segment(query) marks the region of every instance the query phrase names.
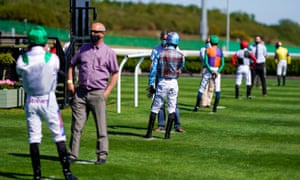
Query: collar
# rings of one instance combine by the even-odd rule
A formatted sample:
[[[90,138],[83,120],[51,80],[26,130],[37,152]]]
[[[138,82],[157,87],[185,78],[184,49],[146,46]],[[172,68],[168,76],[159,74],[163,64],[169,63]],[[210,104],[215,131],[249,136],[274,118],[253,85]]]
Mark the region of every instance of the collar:
[[[97,50],[104,46],[104,42],[102,42],[100,43],[96,45],[95,46],[92,42],[91,44],[92,48],[97,49]]]

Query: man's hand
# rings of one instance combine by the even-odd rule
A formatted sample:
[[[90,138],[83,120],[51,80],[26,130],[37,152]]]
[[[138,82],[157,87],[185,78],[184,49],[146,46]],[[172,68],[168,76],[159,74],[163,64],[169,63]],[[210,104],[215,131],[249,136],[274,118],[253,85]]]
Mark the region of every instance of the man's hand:
[[[147,95],[148,98],[152,98],[155,93],[155,88],[153,86],[149,86],[147,89],[148,94]]]
[[[213,72],[211,75],[212,80],[215,80],[217,77],[217,73]]]
[[[71,93],[72,94],[76,93],[75,92],[75,88],[73,83],[71,82],[72,83],[67,83],[68,87],[68,89]]]

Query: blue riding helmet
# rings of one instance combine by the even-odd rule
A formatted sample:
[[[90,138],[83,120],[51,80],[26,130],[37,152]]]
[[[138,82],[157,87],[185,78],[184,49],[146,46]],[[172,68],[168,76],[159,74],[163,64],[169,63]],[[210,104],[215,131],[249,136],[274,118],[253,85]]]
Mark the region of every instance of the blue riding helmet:
[[[167,44],[172,45],[178,45],[180,40],[178,33],[174,32],[169,32],[167,36]]]

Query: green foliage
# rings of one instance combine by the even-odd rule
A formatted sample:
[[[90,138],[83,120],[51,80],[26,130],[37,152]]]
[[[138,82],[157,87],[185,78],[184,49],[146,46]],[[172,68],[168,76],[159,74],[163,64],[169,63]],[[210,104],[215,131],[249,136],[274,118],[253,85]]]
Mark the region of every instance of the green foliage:
[[[236,68],[231,65],[231,57],[225,57],[225,64],[224,68],[221,73],[224,74],[235,74],[236,72]]]
[[[11,53],[0,53],[0,64],[4,66],[9,66],[13,64],[15,60],[14,59]]]
[[[287,70],[289,75],[295,75],[299,76],[300,74],[300,59],[296,59],[298,60],[292,60],[291,64],[289,66],[288,64],[288,68]]]
[[[199,7],[193,5],[189,6],[173,5],[162,3],[151,3],[147,4],[127,2],[120,2],[109,0],[99,1],[93,0],[90,5],[96,8],[98,16],[96,21],[102,21],[107,27],[109,33],[118,33],[127,34],[130,30],[136,35],[139,31],[145,36],[153,36],[153,31],[169,30],[178,32],[185,35],[194,36],[199,34],[199,25],[201,10]],[[21,2],[18,0],[0,0],[0,18],[21,21],[23,22],[26,18],[29,23],[34,23],[64,29],[70,29],[70,8],[69,1],[53,0],[43,0],[42,2],[37,0],[24,0]],[[269,26],[256,22],[254,14],[247,14],[243,12],[232,12],[230,16],[230,27],[232,39],[243,38],[249,39],[258,34],[262,35],[267,43],[273,43],[279,40],[291,45],[300,45],[300,41],[297,37],[300,32],[300,25],[289,20],[281,20],[278,25],[273,25]],[[226,35],[226,14],[218,9],[208,10],[208,17],[209,33],[219,35],[223,39]]]
[[[235,30],[230,32],[230,36],[232,39],[243,40],[251,41],[252,40],[252,36],[251,38],[250,36],[247,32],[238,30]]]
[[[63,3],[59,0],[51,1],[47,0],[42,3],[38,3],[38,1],[32,0],[26,0],[21,2],[19,1],[9,1],[5,2],[5,6],[0,6],[0,19],[7,19],[21,21],[27,21],[34,24],[46,25],[52,27],[69,29],[69,20],[70,14],[67,8],[69,7],[67,2]]]
[[[262,24],[255,22],[254,18],[249,15],[245,13],[239,12],[233,12],[235,13],[231,13],[230,19],[231,33],[231,35],[230,33],[232,39],[239,39],[243,38],[249,41],[252,40],[255,35],[261,35],[263,36],[266,43],[270,43],[276,40],[278,36],[278,32],[277,32],[272,28]]]
[[[0,84],[0,90],[3,89],[15,89],[15,87],[11,85],[5,84]]]
[[[20,82],[15,82],[12,84],[13,83],[8,84],[4,83],[6,81],[4,80],[5,81],[2,80],[1,84],[0,82],[0,89],[17,89],[21,87],[22,87],[22,83]]]
[[[189,57],[191,58],[186,57],[185,60],[184,72],[190,73],[194,73],[199,74],[201,72],[202,68],[201,62],[199,57]]]
[[[232,19],[237,22],[250,22],[254,20],[250,17],[250,15],[245,13],[239,12],[234,12],[229,15],[231,15],[231,19]]]
[[[213,9],[213,10],[208,11],[208,20],[209,32],[210,34],[214,34],[216,35],[225,37],[226,33],[226,26],[225,21],[226,23],[226,17],[221,11],[217,9]]]
[[[185,58],[185,66],[183,72],[186,73],[194,74],[198,74],[200,73],[202,69],[202,65],[200,61],[199,57],[194,57],[190,56]],[[293,58],[291,63],[288,67],[287,74],[292,76],[300,74],[300,59],[294,58]],[[225,57],[225,65],[222,74],[235,74],[236,72],[236,68],[231,65],[231,56],[227,57]],[[268,75],[276,75],[276,69],[277,67],[273,58],[269,57],[266,62],[266,67]],[[139,59],[129,59],[124,66],[123,71],[128,72],[134,72],[135,68],[136,65]],[[150,59],[145,59],[141,65],[140,67],[143,73],[144,72],[149,72],[150,68],[149,68],[151,63]],[[121,62],[123,57],[118,57],[119,65]]]
[[[283,40],[289,42],[295,42],[293,43],[298,44],[300,43],[300,39],[296,37],[298,37],[300,33],[300,29],[298,24],[289,20],[284,19],[282,20],[281,20],[279,25],[276,25],[272,26],[278,33],[277,41],[278,40],[282,41]]]
[[[293,58],[290,65],[288,65],[287,71],[287,75],[290,76],[299,76],[300,72],[300,59],[298,58]],[[277,64],[275,62],[274,58],[269,58],[266,60],[266,64],[267,74],[270,75],[276,75],[277,68]]]

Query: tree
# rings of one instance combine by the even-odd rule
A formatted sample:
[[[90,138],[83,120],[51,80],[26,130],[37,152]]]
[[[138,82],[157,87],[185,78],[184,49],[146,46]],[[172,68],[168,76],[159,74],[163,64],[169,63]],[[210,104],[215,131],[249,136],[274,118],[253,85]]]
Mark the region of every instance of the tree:
[[[11,53],[1,53],[0,56],[0,64],[1,64],[3,68],[2,73],[2,80],[5,80],[7,68],[9,68],[14,62],[15,61]]]

